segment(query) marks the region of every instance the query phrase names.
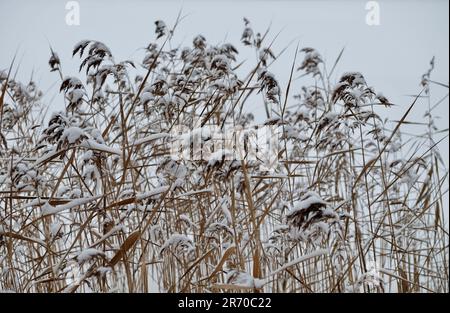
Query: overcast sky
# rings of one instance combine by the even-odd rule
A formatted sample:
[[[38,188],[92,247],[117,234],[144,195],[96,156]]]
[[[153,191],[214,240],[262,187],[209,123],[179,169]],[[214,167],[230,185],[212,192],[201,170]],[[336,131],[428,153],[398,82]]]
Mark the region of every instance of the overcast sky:
[[[331,66],[341,49],[345,46],[345,53],[335,72],[335,81],[340,73],[348,71],[361,71],[368,82],[398,106],[389,111],[389,117],[395,119],[400,117],[412,100],[408,95],[420,93],[420,76],[428,69],[430,58],[436,56],[436,68],[431,79],[446,84],[449,80],[449,29],[448,0],[420,1],[378,1],[380,8],[380,26],[370,26],[366,24],[366,1],[359,0],[337,1],[260,1],[238,0],[224,1],[214,0],[202,1],[80,0],[80,26],[70,26],[66,24],[66,0],[0,0],[0,69],[7,69],[17,50],[20,62],[19,78],[27,80],[33,71],[34,78],[46,93],[46,99],[53,110],[61,109],[62,101],[58,95],[57,74],[48,72],[49,42],[61,57],[65,75],[76,75],[79,60],[70,58],[73,45],[83,39],[95,39],[103,42],[111,48],[116,60],[131,59],[142,60],[142,48],[154,39],[154,20],[161,19],[172,25],[180,8],[188,15],[179,26],[173,42],[189,45],[195,35],[202,34],[212,43],[228,41],[236,44],[244,59],[254,60],[253,51],[239,44],[243,28],[242,16],[250,19],[254,28],[263,31],[272,23],[272,36],[281,31],[273,49],[276,54],[290,43],[294,42],[282,57],[273,64],[272,70],[277,76],[282,85],[288,78],[297,42],[303,47],[307,46],[316,47]],[[443,129],[448,128],[448,98],[434,112],[441,117],[437,125]],[[410,119],[421,119],[426,108],[425,103],[418,103]],[[434,87],[433,92],[433,101],[437,101],[449,93],[447,88]],[[448,138],[441,147],[444,155],[448,160]],[[260,103],[254,103],[246,110],[257,111]],[[297,80],[293,87],[301,86],[303,80]],[[423,129],[413,128],[410,132],[421,132]]]

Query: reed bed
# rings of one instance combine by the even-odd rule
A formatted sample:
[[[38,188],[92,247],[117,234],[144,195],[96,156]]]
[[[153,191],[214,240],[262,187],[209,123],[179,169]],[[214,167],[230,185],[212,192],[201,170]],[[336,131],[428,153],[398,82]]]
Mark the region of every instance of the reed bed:
[[[448,292],[449,234],[444,212],[448,209],[448,170],[439,153],[441,138],[448,137],[448,130],[434,127],[434,111],[446,102],[431,103],[431,89],[449,87],[432,80],[433,60],[423,77],[422,88],[395,122],[380,116],[379,112],[395,105],[368,84],[360,72],[334,73],[342,52],[333,64],[325,64],[319,52],[312,48],[297,47],[295,57],[285,74],[291,78],[286,86],[281,86],[269,67],[285,50],[276,50],[276,38],[269,30],[259,33],[244,18],[242,40],[237,46],[225,42],[214,46],[199,34],[187,48],[174,48],[173,35],[182,19],[181,14],[170,28],[162,21],[155,22],[155,39],[147,46],[143,60],[117,61],[105,43],[91,40],[81,41],[73,48],[73,57],[80,59],[80,73],[75,77],[65,73],[56,51],[50,50],[49,68],[60,81],[60,92],[64,95],[65,111],[51,113],[42,99],[43,94],[34,82],[23,83],[15,80],[16,63],[0,73],[0,290],[7,292],[291,292]],[[253,134],[258,129],[270,129],[277,140],[269,152],[250,157]],[[241,130],[228,146],[211,145],[216,134],[226,129]],[[242,74],[238,48],[256,52],[251,71]],[[426,118],[421,121],[410,121],[410,112],[418,103],[427,103]],[[422,124],[423,134],[404,135],[404,125]],[[249,113],[246,108],[250,101],[259,103],[258,113]],[[201,156],[197,155],[193,145],[200,145]]]

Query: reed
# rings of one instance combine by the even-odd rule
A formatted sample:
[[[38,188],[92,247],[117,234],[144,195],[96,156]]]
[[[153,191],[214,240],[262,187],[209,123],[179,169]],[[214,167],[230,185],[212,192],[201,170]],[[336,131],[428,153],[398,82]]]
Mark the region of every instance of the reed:
[[[396,122],[383,119],[379,112],[395,105],[368,85],[362,74],[357,72],[342,73],[336,83],[332,75],[344,51],[340,52],[329,73],[320,53],[313,48],[297,48],[291,67],[286,68],[289,83],[282,87],[269,68],[277,58],[275,40],[268,29],[263,33],[256,32],[246,18],[240,48],[255,50],[256,61],[248,73],[241,74],[238,48],[230,43],[212,45],[199,34],[188,48],[180,49],[172,37],[182,19],[180,15],[171,29],[162,21],[156,21],[155,39],[146,48],[143,60],[118,62],[105,44],[90,40],[79,42],[73,50],[73,56],[80,59],[80,77],[65,76],[58,55],[51,49],[49,67],[60,79],[60,92],[64,94],[65,111],[48,114],[41,92],[33,81],[24,84],[14,79],[15,63],[0,74],[0,290],[16,292],[433,292],[448,292],[449,233],[444,213],[448,208],[448,171],[439,153],[439,145],[449,132],[435,128],[433,112],[441,103],[431,103],[431,89],[449,87],[431,80],[434,61],[422,81],[423,88]],[[264,160],[248,158],[248,145],[256,128],[270,127],[277,130],[276,161],[268,166]],[[231,152],[210,144],[215,134],[202,129],[235,129],[240,127],[242,134]],[[199,143],[206,158],[193,156],[175,158],[172,145],[181,138],[185,149]],[[416,104],[428,102],[426,121],[411,121],[409,114]],[[405,124],[423,123],[424,134],[406,135],[403,130]],[[250,100],[259,102],[263,118],[245,112]],[[180,125],[186,126],[188,130],[177,134]],[[293,77],[302,75],[303,86]]]

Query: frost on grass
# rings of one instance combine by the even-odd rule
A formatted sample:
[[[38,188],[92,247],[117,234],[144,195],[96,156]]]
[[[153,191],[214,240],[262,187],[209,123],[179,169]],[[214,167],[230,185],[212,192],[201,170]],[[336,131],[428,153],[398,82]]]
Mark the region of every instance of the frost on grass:
[[[245,17],[242,33],[234,36],[235,42],[219,42],[199,34],[182,43],[174,41],[175,26],[158,19],[145,48],[137,51],[135,60],[117,60],[105,42],[85,39],[75,45],[72,53],[81,73],[66,73],[59,57],[71,53],[50,51],[49,70],[57,78],[64,111],[47,113],[48,102],[34,81],[23,83],[15,79],[17,69],[0,71],[0,290],[19,292],[149,292],[206,292],[219,291],[315,292],[448,292],[448,222],[444,218],[448,171],[439,152],[441,139],[448,135],[448,130],[436,129],[435,109],[449,100],[436,101],[433,92],[448,92],[448,87],[433,80],[433,70],[439,61],[433,59],[419,86],[425,91],[410,103],[413,109],[426,111],[423,120],[414,121],[405,107],[405,116],[394,121],[389,97],[370,85],[368,77],[357,71],[339,73],[313,48],[286,49],[277,46],[274,33],[254,29],[250,20]],[[255,132],[266,127],[274,127],[279,140],[270,152],[252,155],[251,145]],[[271,66],[290,52],[298,52],[294,64],[285,69],[285,77],[293,76],[289,86],[281,83]],[[243,136],[226,143],[216,141],[219,132],[239,128]],[[418,136],[404,131],[405,125],[418,125]],[[264,160],[273,152],[277,161],[267,166]],[[241,51],[248,51],[255,59],[242,60]]]

